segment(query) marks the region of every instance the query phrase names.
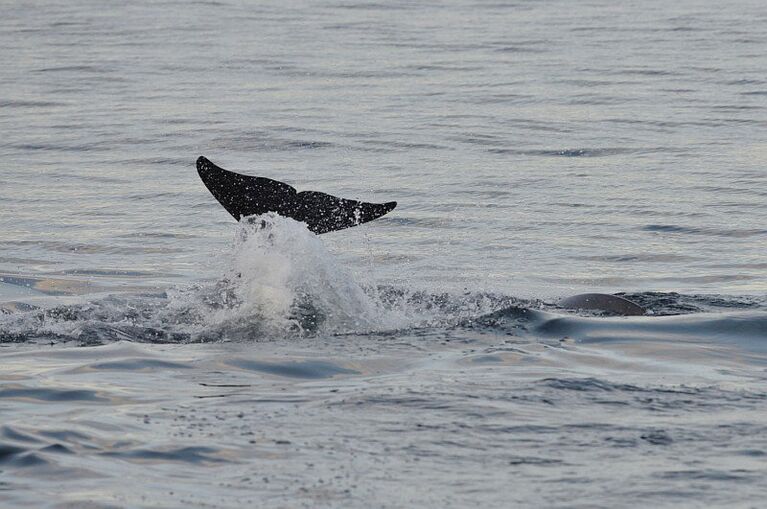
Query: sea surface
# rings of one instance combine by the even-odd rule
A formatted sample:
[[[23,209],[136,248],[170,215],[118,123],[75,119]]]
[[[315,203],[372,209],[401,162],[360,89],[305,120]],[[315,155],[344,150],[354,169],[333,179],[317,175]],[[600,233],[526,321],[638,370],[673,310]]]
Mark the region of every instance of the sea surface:
[[[767,6],[763,1],[371,1],[67,1],[2,2],[0,31],[0,506],[53,508],[424,507],[763,507],[767,491]],[[229,170],[286,181],[297,188],[374,202],[399,201],[393,213],[361,226],[316,237],[296,221],[268,215],[261,230],[232,219],[200,182],[193,164],[200,154]],[[560,298],[587,292],[617,293],[646,307],[646,316],[626,317],[560,307]]]

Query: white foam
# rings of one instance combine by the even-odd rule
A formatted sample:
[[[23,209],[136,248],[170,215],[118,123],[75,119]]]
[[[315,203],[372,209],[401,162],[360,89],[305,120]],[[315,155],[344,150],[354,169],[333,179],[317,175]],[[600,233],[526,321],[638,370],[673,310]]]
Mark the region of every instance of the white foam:
[[[320,237],[309,231],[304,223],[270,213],[264,215],[245,218],[238,224],[233,249],[221,281],[212,288],[197,288],[197,295],[186,292],[172,292],[171,299],[176,301],[172,306],[177,310],[190,305],[190,300],[215,301],[220,304],[199,310],[208,328],[224,328],[231,334],[234,329],[258,329],[263,333],[308,332],[308,328],[325,333],[363,331],[406,326],[409,319],[402,313],[383,306],[373,291],[366,291],[326,248]]]

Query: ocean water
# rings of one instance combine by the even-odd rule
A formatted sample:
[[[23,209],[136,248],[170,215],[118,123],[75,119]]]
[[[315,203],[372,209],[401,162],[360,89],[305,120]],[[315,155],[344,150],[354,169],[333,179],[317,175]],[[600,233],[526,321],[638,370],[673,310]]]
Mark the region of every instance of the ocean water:
[[[105,2],[77,1],[4,2],[0,22],[0,472],[1,507],[647,507],[761,507],[767,493],[767,7],[762,1],[565,1],[329,2],[159,1]],[[234,221],[201,184],[193,164],[200,154],[233,171],[283,180],[296,187],[374,202],[398,200],[398,208],[378,221],[317,237],[296,221],[270,215],[260,231]],[[619,293],[648,308],[647,316],[625,317],[559,307],[560,298],[586,292]]]

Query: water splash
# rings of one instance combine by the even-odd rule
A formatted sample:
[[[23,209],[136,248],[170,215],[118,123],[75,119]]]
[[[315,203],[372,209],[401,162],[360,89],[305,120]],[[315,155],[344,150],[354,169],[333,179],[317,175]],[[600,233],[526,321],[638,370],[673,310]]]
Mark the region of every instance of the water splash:
[[[426,305],[414,306],[413,293],[399,292],[394,299],[391,291],[380,292],[374,285],[363,286],[304,224],[272,213],[244,218],[237,226],[231,251],[222,258],[222,276],[215,281],[171,288],[158,295],[113,295],[75,304],[31,309],[0,315],[0,342],[23,342],[35,340],[77,340],[85,345],[113,341],[170,342],[277,339],[310,335],[376,331],[407,328],[434,315],[433,303],[420,299]]]
[[[178,311],[197,307],[199,321],[205,322],[208,334],[242,337],[248,330],[259,335],[305,334],[318,332],[333,333],[354,330],[369,330],[384,327],[396,328],[407,324],[407,318],[400,313],[384,306],[374,292],[366,291],[327,249],[319,237],[308,230],[304,224],[272,213],[244,218],[238,225],[228,268],[223,278],[212,286],[171,292],[169,308]]]

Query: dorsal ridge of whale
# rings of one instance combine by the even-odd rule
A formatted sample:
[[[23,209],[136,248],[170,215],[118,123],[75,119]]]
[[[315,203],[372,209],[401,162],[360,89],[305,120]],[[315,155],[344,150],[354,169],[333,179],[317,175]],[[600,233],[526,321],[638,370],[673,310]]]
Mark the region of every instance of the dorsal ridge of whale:
[[[559,306],[564,308],[575,309],[601,311],[626,316],[640,316],[646,314],[646,310],[638,304],[630,300],[616,295],[596,293],[586,293],[569,297],[564,299],[559,302]]]
[[[395,209],[397,202],[370,203],[336,197],[325,193],[314,191],[305,191],[299,192],[289,184],[264,177],[258,177],[239,174],[219,167],[203,156],[199,156],[196,164],[199,176],[210,192],[235,219],[239,220],[243,217],[271,212],[305,223],[310,230],[318,234],[330,232],[358,225],[378,218]]]

